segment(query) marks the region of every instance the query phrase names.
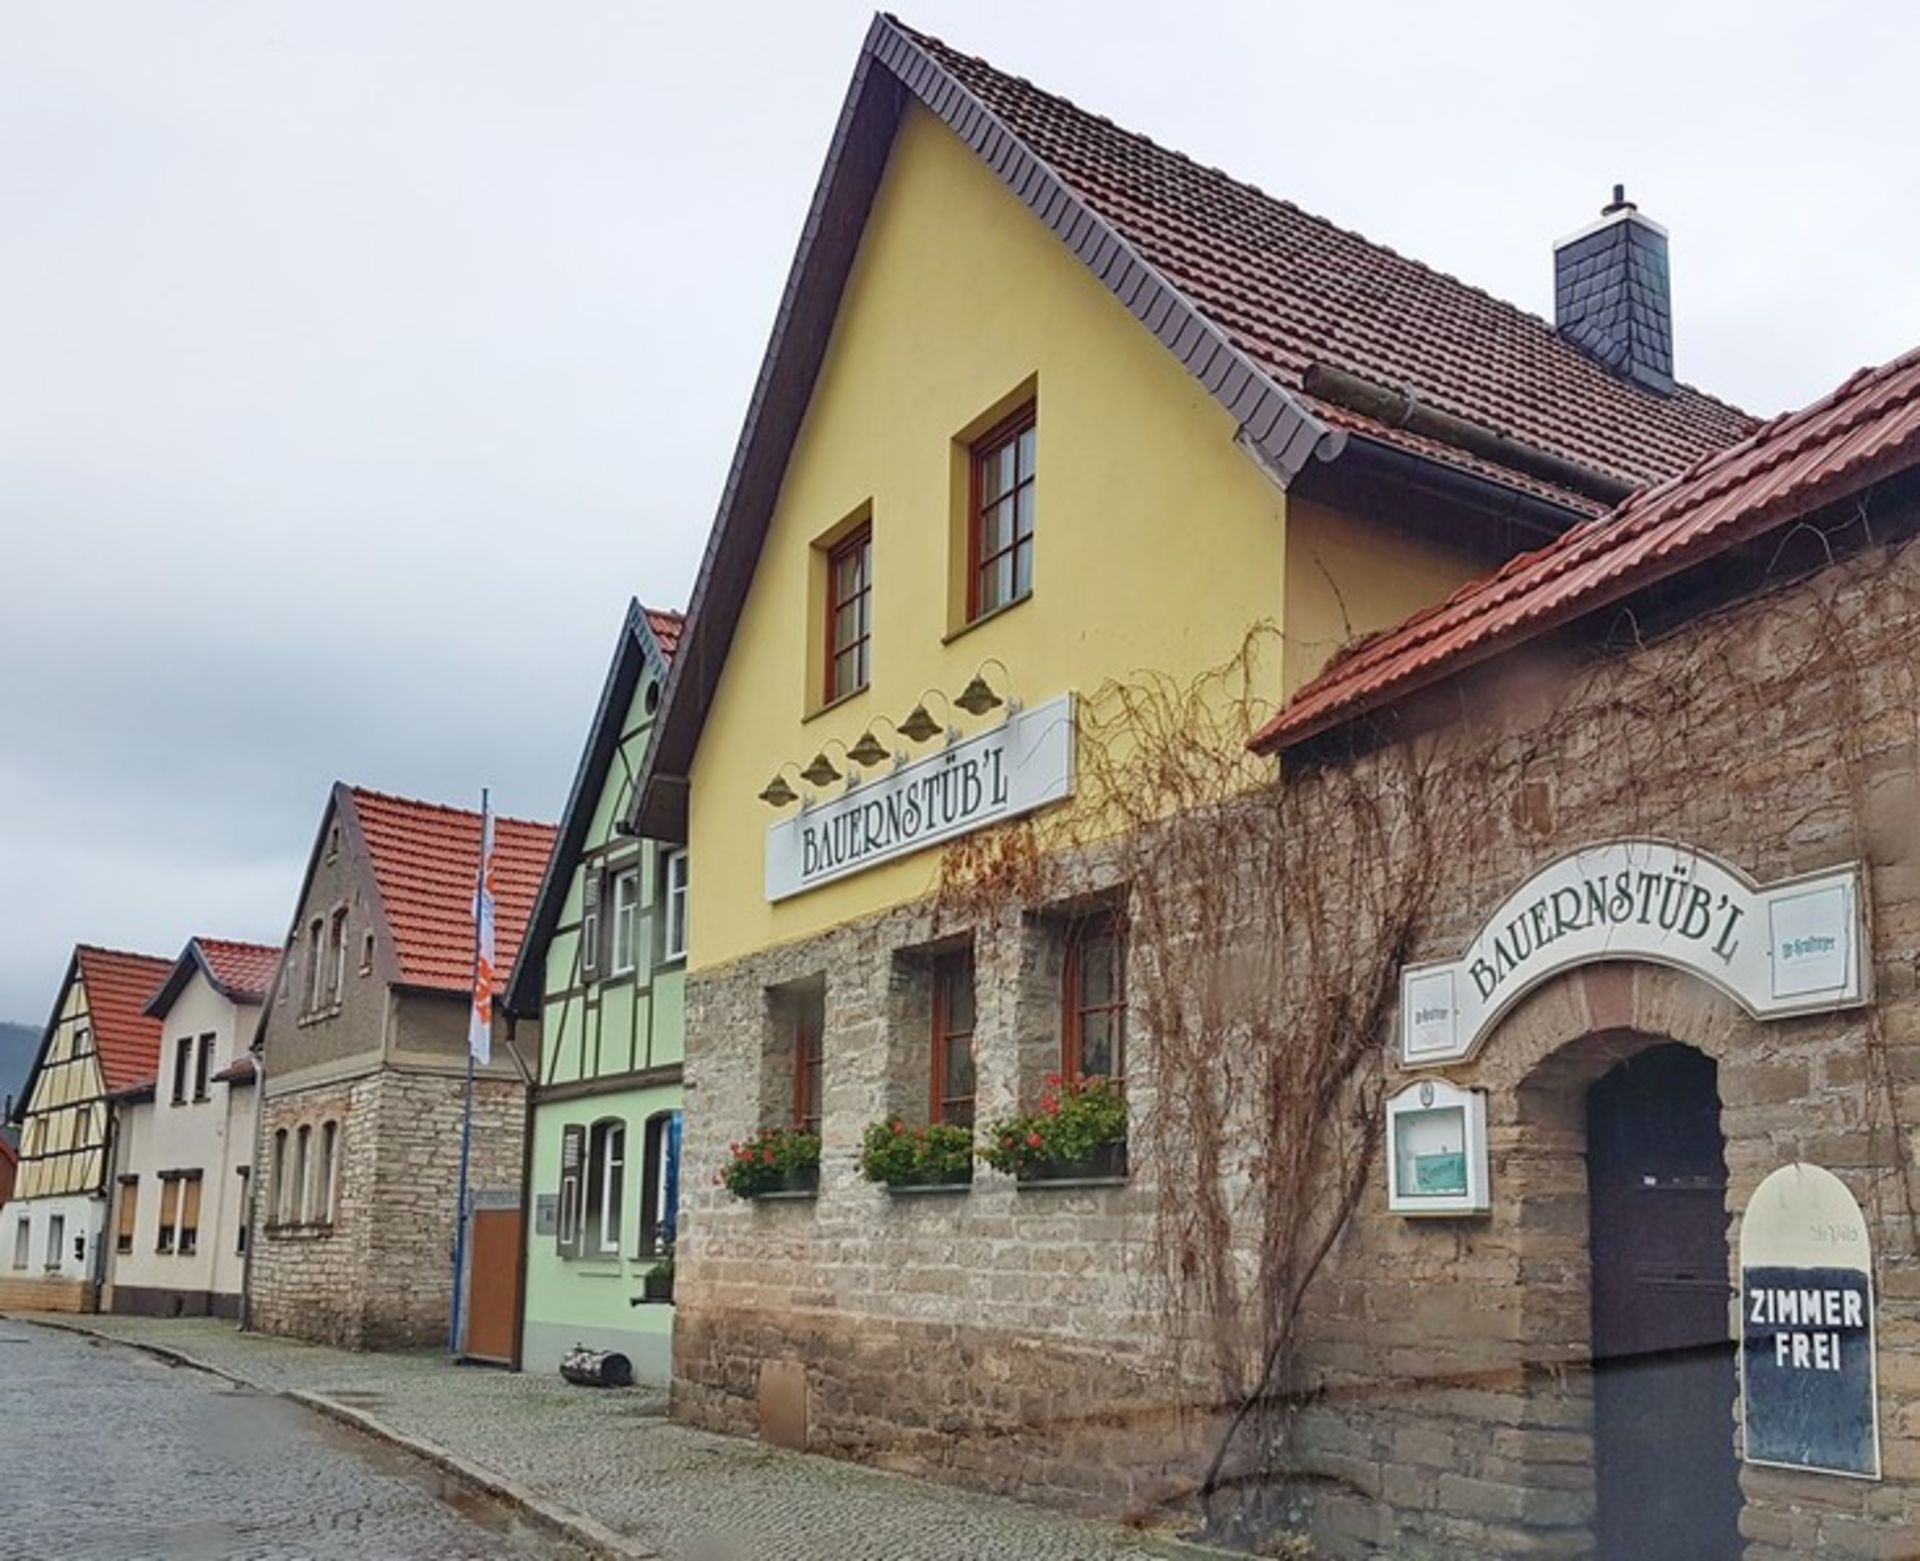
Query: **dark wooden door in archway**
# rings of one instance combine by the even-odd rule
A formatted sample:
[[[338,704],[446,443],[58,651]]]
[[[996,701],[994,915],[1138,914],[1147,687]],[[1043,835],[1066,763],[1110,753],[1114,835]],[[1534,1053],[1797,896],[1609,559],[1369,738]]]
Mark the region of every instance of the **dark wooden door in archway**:
[[[1725,1172],[1715,1063],[1688,1047],[1664,1044],[1613,1067],[1587,1094],[1596,1452],[1600,1556],[1629,1561],[1731,1561],[1741,1553],[1737,1524],[1740,1505],[1732,1416],[1737,1370],[1730,1327]]]

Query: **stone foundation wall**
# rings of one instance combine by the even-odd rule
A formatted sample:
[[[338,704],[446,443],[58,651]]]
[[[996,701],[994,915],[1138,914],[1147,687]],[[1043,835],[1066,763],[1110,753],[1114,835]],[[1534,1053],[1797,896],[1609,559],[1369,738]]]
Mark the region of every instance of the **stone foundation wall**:
[[[448,1326],[461,1127],[463,1081],[458,1076],[381,1071],[346,1082],[266,1098],[260,1160],[253,1176],[262,1193],[251,1275],[251,1321],[257,1329],[363,1350],[443,1344]],[[274,1133],[307,1124],[315,1142],[326,1121],[339,1122],[334,1216],[330,1224],[276,1225],[266,1217]],[[474,1188],[518,1185],[525,1091],[516,1083],[476,1080],[470,1180]]]
[[[1514,742],[1499,776],[1465,776],[1439,803],[1477,821],[1472,862],[1441,862],[1442,885],[1415,959],[1456,956],[1508,891],[1573,847],[1623,836],[1669,837],[1718,855],[1762,883],[1858,859],[1865,864],[1875,1006],[1839,1014],[1757,1022],[1703,981],[1650,965],[1591,965],[1551,980],[1517,1006],[1449,1080],[1486,1089],[1494,1209],[1484,1218],[1414,1221],[1388,1214],[1381,1168],[1310,1298],[1304,1363],[1318,1397],[1300,1419],[1301,1508],[1334,1555],[1578,1556],[1595,1550],[1584,1090],[1635,1048],[1675,1040],[1718,1063],[1732,1285],[1736,1220],[1762,1175],[1797,1158],[1822,1163],[1846,1181],[1866,1212],[1875,1248],[1883,1480],[1874,1482],[1751,1467],[1740,1471],[1747,1560],[1904,1554],[1920,1524],[1920,1270],[1891,1121],[1920,1123],[1920,747],[1909,703],[1920,557],[1860,557],[1797,587],[1728,610],[1739,700],[1704,691],[1681,711],[1638,706],[1629,682],[1699,654],[1689,629],[1601,667],[1586,692],[1605,718],[1560,731],[1552,748]],[[689,980],[685,1208],[676,1286],[675,1413],[730,1432],[761,1429],[824,1451],[1113,1513],[1181,1503],[1195,1488],[1207,1445],[1206,1383],[1177,1378],[1148,1269],[1157,1169],[1138,1153],[1124,1188],[1029,1191],[982,1167],[968,1193],[900,1199],[861,1181],[856,1162],[865,1125],[898,1109],[919,1120],[926,1096],[915,970],[935,938],[972,934],[977,964],[979,1120],[1030,1102],[1058,1042],[1058,926],[1044,906],[1013,907],[972,928],[943,923],[919,905],[695,975]],[[743,1204],[712,1182],[729,1144],[786,1117],[773,992],[818,977],[826,982],[823,1161],[817,1200]],[[1832,588],[1854,621],[1862,709],[1808,666],[1803,600]],[[1558,697],[1538,661],[1476,682],[1473,699],[1523,733]],[[1153,1038],[1133,1030],[1127,1084],[1135,1123],[1154,1108]],[[1861,751],[1858,769],[1836,761],[1843,723]],[[1411,1078],[1386,1062],[1389,1090]]]
[[[53,1312],[86,1313],[94,1310],[93,1284],[85,1280],[24,1279],[0,1276],[0,1312]]]

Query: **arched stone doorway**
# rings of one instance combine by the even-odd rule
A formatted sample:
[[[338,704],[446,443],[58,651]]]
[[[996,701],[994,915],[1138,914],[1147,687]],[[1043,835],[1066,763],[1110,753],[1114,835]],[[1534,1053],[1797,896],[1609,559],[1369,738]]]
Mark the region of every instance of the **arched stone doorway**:
[[[1496,1185],[1510,1189],[1522,1280],[1519,1293],[1525,1370],[1519,1451],[1529,1486],[1553,1494],[1558,1521],[1585,1531],[1580,1553],[1651,1560],[1717,1561],[1740,1556],[1732,1306],[1734,1272],[1718,1066],[1746,1022],[1728,1002],[1675,971],[1617,965],[1591,967],[1554,982],[1522,1004],[1491,1039],[1486,1059],[1513,1080],[1504,1111],[1492,1114]]]
[[[1739,1484],[1732,1443],[1736,1366],[1728,1309],[1726,1170],[1715,1062],[1689,1046],[1661,1043],[1617,1063],[1586,1091],[1591,1324],[1597,1533],[1600,1555],[1650,1561],[1731,1561],[1738,1557]]]

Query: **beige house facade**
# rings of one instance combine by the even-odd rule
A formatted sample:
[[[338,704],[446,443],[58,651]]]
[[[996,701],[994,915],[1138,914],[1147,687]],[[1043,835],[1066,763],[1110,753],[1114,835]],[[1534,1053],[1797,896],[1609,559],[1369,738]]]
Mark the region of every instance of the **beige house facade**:
[[[255,1069],[248,1050],[274,979],[279,953],[274,947],[197,937],[190,942],[145,1011],[161,1028],[151,1079],[116,1098],[107,1310],[141,1315],[238,1317],[245,1265],[255,1144]]]

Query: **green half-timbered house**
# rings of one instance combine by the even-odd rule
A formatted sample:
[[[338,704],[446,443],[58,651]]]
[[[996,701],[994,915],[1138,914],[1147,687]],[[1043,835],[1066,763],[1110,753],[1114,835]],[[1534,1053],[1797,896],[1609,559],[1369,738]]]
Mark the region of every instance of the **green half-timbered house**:
[[[622,834],[616,826],[628,808],[680,628],[680,615],[634,604],[629,607],[569,797],[556,846],[509,986],[508,1003],[514,1014],[543,1019],[539,1077],[533,1099],[529,1168],[526,1272],[520,1334],[522,1368],[549,1372],[575,1344],[625,1353],[641,1381],[666,1382],[670,1368],[670,1271],[678,1192],[687,864],[685,852]]]

